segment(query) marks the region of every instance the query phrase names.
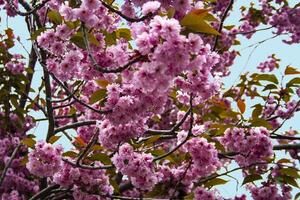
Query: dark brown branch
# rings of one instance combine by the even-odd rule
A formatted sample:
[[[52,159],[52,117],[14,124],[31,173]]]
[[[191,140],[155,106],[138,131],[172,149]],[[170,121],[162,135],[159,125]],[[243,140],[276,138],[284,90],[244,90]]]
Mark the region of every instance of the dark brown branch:
[[[221,19],[220,24],[218,30],[219,33],[221,34],[223,27],[224,22],[228,14],[234,3],[234,0],[230,0],[230,1]],[[218,34],[215,38],[214,44],[212,50],[215,51],[218,43],[219,37],[219,36]]]
[[[296,143],[298,144],[290,144],[276,145],[273,147],[273,150],[299,150],[300,148],[300,143]]]
[[[71,124],[66,125],[58,128],[54,130],[54,133],[56,133],[69,129],[74,129],[82,126],[95,125],[97,123],[96,120],[92,120],[88,121],[82,121]]]
[[[270,133],[270,135],[272,135],[281,128],[284,124],[293,114],[298,108],[300,105],[300,100],[299,100],[294,108],[290,111],[288,115],[279,126]]]
[[[25,100],[25,102],[27,98],[28,99],[37,107],[39,108],[37,109],[40,109],[47,118],[47,113],[45,109],[33,99],[28,95],[26,93],[22,92],[21,91],[22,95],[26,98]]]
[[[34,13],[44,6],[45,6],[45,4],[50,0],[45,0],[45,1],[39,4],[38,4],[32,8],[27,4],[28,5],[24,4],[24,2],[23,1],[19,1],[22,6],[28,11],[24,12],[20,11],[17,9],[12,1],[13,0],[9,0],[7,1],[10,6],[13,10],[15,12],[19,15],[22,16],[28,16]]]
[[[155,162],[164,158],[170,155],[176,151],[187,142],[192,135],[193,121],[194,123],[193,110],[192,111],[193,107],[192,102],[193,98],[191,93],[190,98],[190,125],[187,136],[186,137],[181,143],[174,148],[168,152],[164,154],[153,159],[154,163]]]
[[[70,101],[69,103],[55,106],[53,106],[53,109],[57,109],[67,107],[72,105],[72,103],[73,105],[75,101]]]
[[[86,29],[84,25],[82,25],[82,30],[84,35],[83,35],[85,46],[86,47],[89,58],[96,70],[97,70],[103,73],[119,73],[125,70],[131,66],[132,65],[138,62],[143,60],[144,58],[144,56],[139,56],[134,59],[133,59],[123,66],[119,67],[120,68],[111,69],[103,68],[97,64],[97,62],[93,56],[91,52],[90,46],[87,35]]]
[[[93,111],[100,114],[106,114],[111,112],[111,110],[104,111],[93,108],[93,107],[77,98],[74,94],[73,96],[72,94],[66,86],[52,73],[50,73],[53,79],[66,91],[68,95],[72,95],[72,96],[73,99],[80,104]]]
[[[42,190],[38,193],[31,197],[29,200],[34,200],[43,199],[51,193],[51,191],[60,187],[59,185],[52,185],[50,186],[49,186],[46,188]]]
[[[291,136],[285,135],[281,135],[273,133],[273,135],[269,137],[273,138],[271,139],[275,139],[290,140],[300,140],[300,137]]]
[[[51,101],[51,88],[49,72],[45,68],[43,69],[44,73],[45,90],[46,100],[47,113],[48,121],[48,130],[46,139],[47,143],[51,137],[54,133],[55,123],[55,121],[53,113],[53,109]]]
[[[74,167],[79,168],[91,170],[109,169],[114,168],[114,166],[112,165],[96,166],[92,166],[86,165],[81,164],[79,165],[67,159],[63,158],[62,159],[63,161],[69,164]]]
[[[82,87],[83,83],[83,82],[79,83],[79,84],[75,90],[65,98],[63,99],[56,100],[52,100],[52,103],[59,103],[67,101],[71,99],[73,95],[74,96],[76,93],[76,91],[77,93],[81,85]]]
[[[248,34],[255,33],[261,31],[268,30],[274,27],[272,26],[268,27],[259,29],[256,29],[251,31],[239,32],[233,33],[229,33],[229,35],[233,35],[244,34]]]
[[[20,107],[24,109],[26,104],[26,100],[29,94],[29,93],[31,86],[33,75],[33,74],[37,60],[37,57],[35,52],[33,48],[34,47],[31,47],[31,51],[29,57],[28,67],[32,70],[32,73],[27,73],[26,77],[29,82],[26,84],[24,93],[21,97],[20,102]]]
[[[241,167],[240,167],[227,171],[221,174],[214,174],[212,175],[199,180],[197,183],[197,185],[204,183],[215,178],[226,175],[235,171],[251,167],[256,165],[260,165],[269,164],[267,163],[255,163],[247,166]]]
[[[10,167],[12,163],[12,162],[14,159],[21,146],[21,144],[19,144],[14,150],[9,160],[5,166],[2,172],[0,179],[0,186],[1,186],[5,178],[7,171]]]
[[[151,13],[140,18],[132,18],[125,15],[121,12],[122,11],[117,10],[110,5],[105,2],[106,1],[100,0],[103,5],[104,6],[110,11],[117,14],[118,15],[124,19],[129,22],[140,22],[152,17],[154,15],[152,14]]]
[[[169,130],[158,130],[148,129],[146,132],[146,134],[171,134],[178,130],[180,127],[185,121],[191,112],[192,108],[191,110],[191,107],[190,107],[181,120],[176,124]]]
[[[98,138],[99,132],[98,128],[96,128],[95,132],[92,138],[91,138],[89,142],[82,152],[80,153],[76,162],[77,165],[81,165],[81,161],[83,160],[85,156],[93,145],[94,144],[95,144]]]

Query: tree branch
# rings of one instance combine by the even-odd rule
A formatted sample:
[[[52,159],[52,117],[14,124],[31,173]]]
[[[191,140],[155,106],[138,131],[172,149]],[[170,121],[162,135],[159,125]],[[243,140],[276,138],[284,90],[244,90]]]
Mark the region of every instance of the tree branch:
[[[97,62],[93,56],[91,52],[89,41],[88,41],[86,29],[84,25],[82,25],[83,36],[85,45],[89,58],[93,65],[96,69],[97,70],[103,73],[118,73],[123,71],[128,68],[132,65],[138,62],[143,60],[144,56],[138,56],[137,58],[133,59],[123,66],[119,67],[120,68],[111,69],[103,68],[97,64]]]
[[[228,14],[234,3],[234,0],[230,0],[230,1],[221,19],[220,24],[218,30],[219,33],[221,34],[223,27],[224,22]],[[214,44],[212,50],[215,51],[218,43],[219,37],[219,36],[218,34],[215,38]]]
[[[157,130],[149,129],[145,132],[148,134],[169,134],[173,133],[179,129],[180,127],[185,121],[191,112],[192,109],[191,106],[185,114],[183,118],[169,130]]]
[[[13,0],[9,0],[7,1],[10,6],[13,10],[15,12],[19,15],[22,16],[28,16],[34,13],[44,6],[45,6],[45,4],[50,0],[45,0],[45,1],[39,4],[38,4],[32,8],[27,4],[26,4],[22,1],[21,0],[19,1],[20,3],[27,11],[25,12],[20,11],[17,9],[12,1]]]
[[[50,185],[52,186],[47,186],[49,187],[45,188],[38,193],[31,197],[29,200],[33,200],[44,199],[51,191],[60,187],[59,185]]]
[[[94,125],[98,122],[95,120],[92,120],[88,121],[82,121],[71,124],[66,125],[58,128],[54,130],[54,133],[57,133],[68,129],[72,129],[77,128],[82,126],[93,125]]]
[[[27,75],[26,76],[29,82],[26,84],[24,93],[21,97],[20,102],[20,107],[24,109],[26,104],[26,100],[28,97],[31,86],[33,75],[33,73],[27,73]],[[31,47],[31,51],[29,57],[28,67],[34,72],[35,66],[37,61],[37,57],[35,52],[33,48],[34,47]]]
[[[122,11],[117,10],[110,5],[105,2],[106,1],[100,0],[104,7],[105,7],[110,11],[117,14],[118,15],[124,19],[129,22],[140,22],[152,17],[154,15],[152,14],[151,13],[140,18],[132,18],[125,15],[121,12]]]
[[[176,151],[187,142],[192,135],[193,121],[194,123],[193,112],[192,110],[193,108],[192,102],[193,98],[191,93],[190,98],[190,125],[188,133],[185,139],[178,145],[170,151],[164,154],[153,159],[154,163],[155,162],[170,155]]]
[[[3,170],[0,178],[0,186],[1,186],[5,178],[7,171],[10,167],[12,163],[12,162],[14,159],[21,146],[21,144],[18,144],[18,145],[14,150],[9,160]]]
[[[52,73],[50,73],[53,79],[66,91],[68,95],[72,95],[72,96],[73,99],[80,104],[93,111],[100,114],[106,114],[112,112],[111,110],[104,111],[93,108],[93,107],[77,98],[74,94],[73,96],[72,94],[66,86]]]

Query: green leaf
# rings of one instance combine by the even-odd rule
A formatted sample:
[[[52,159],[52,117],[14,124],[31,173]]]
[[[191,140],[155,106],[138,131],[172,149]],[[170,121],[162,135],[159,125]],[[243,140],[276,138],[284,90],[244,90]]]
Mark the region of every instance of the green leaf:
[[[75,115],[77,111],[75,107],[71,106],[73,107],[70,108],[69,115]]]
[[[252,126],[257,127],[258,127],[262,126],[268,128],[266,129],[271,129],[272,127],[269,123],[269,122],[263,119],[252,119],[254,120],[250,121],[252,125]]]
[[[159,140],[161,136],[160,135],[156,135],[150,138],[145,142],[143,144],[146,146],[150,145],[154,143],[158,140]]]
[[[183,198],[185,199],[183,200],[189,200],[194,199],[194,193],[192,192]]]
[[[145,197],[148,198],[152,198],[162,195],[164,191],[164,187],[163,189],[164,185],[161,183],[157,183],[159,184],[156,184],[154,188],[149,192],[145,194]]]
[[[237,105],[239,109],[242,114],[245,112],[246,106],[245,102],[243,100],[239,99],[237,102]]]
[[[300,192],[296,194],[294,200],[299,200],[300,198]],[[300,3],[299,2],[299,4],[300,4]]]
[[[276,76],[272,74],[273,75],[267,74],[259,74],[254,78],[257,80],[267,81],[272,82],[276,84],[280,83],[279,82]]]
[[[286,75],[293,75],[300,74],[300,71],[296,70],[298,69],[291,66],[287,66],[284,73]]]
[[[273,84],[269,84],[267,85],[266,85],[264,89],[263,90],[263,91],[270,90],[277,89],[277,85]]]
[[[26,166],[26,164],[27,164],[29,160],[28,161],[28,156],[24,156],[20,162],[20,163],[22,166]]]
[[[286,86],[287,87],[292,87],[296,86],[300,84],[300,78],[299,77],[295,77],[297,78],[294,78],[287,83]]]
[[[85,49],[86,49],[86,47],[84,42],[84,38],[82,36],[75,34],[77,35],[75,35],[70,38],[70,41],[80,48]]]
[[[292,186],[299,188],[299,186],[296,180],[292,177],[288,176],[284,176],[283,179],[284,182]]]
[[[103,33],[105,37],[105,41],[106,45],[110,46],[116,44],[116,38],[117,40],[116,32],[108,33],[110,32],[104,31],[103,32]]]
[[[283,163],[290,163],[292,162],[288,159],[284,158],[281,159],[276,162],[280,164]]]
[[[93,161],[98,161],[102,162],[102,163],[107,165],[111,164],[111,161],[109,156],[103,153],[96,153],[98,154],[94,154],[88,158]]]
[[[80,48],[85,49],[86,49],[85,43],[84,40],[84,36],[82,32],[78,32],[70,38],[70,41]],[[89,43],[97,46],[100,44],[98,40],[97,40],[93,34],[87,33],[87,36]]]
[[[242,185],[243,185],[250,182],[254,182],[254,181],[262,179],[262,176],[258,174],[253,174],[249,175],[245,177],[243,182]]]
[[[123,38],[127,40],[128,41],[132,40],[131,33],[130,29],[126,28],[119,28],[121,29],[117,29],[116,32],[116,37],[119,38]]]
[[[62,22],[62,17],[59,12],[52,10],[48,12],[47,15],[51,22],[52,22],[57,25],[57,24],[61,24]]]
[[[155,149],[157,150],[153,150],[150,152],[153,156],[158,157],[166,153],[163,149]]]
[[[119,184],[115,181],[117,180],[115,180],[111,178],[110,180],[109,178],[110,185],[113,186],[114,190],[114,192],[117,192],[118,193],[120,189],[119,188]]]
[[[46,30],[46,29],[47,28],[43,27],[41,28],[40,28],[32,33],[30,38],[28,39],[31,40],[36,40],[39,35],[42,35],[40,34]]]
[[[182,20],[180,22],[181,25],[185,27],[186,27],[187,30],[194,32],[198,32],[216,35],[220,35],[221,34],[217,31],[206,22],[207,21],[211,21],[212,19],[213,18],[208,16],[209,14],[207,9],[196,9],[186,14]]]
[[[262,111],[262,105],[258,104],[254,106],[256,107],[255,108],[252,113],[252,118],[255,119],[259,117],[261,115]]]
[[[280,173],[284,174],[288,176],[290,176],[296,178],[300,178],[300,175],[299,175],[297,170],[293,168],[282,168],[284,169],[280,169]]]
[[[111,83],[107,80],[103,79],[98,79],[100,80],[95,80],[96,84],[102,87],[105,87],[109,85]]]
[[[69,151],[65,152],[61,155],[65,157],[69,157],[73,158],[77,157],[77,153],[72,151]]]
[[[36,143],[36,141],[32,138],[25,138],[20,142],[30,148],[34,148],[34,147]]]
[[[55,143],[57,140],[61,138],[61,136],[58,136],[54,135],[50,137],[49,142],[51,144]]]
[[[102,89],[98,90],[91,95],[89,103],[92,104],[93,104],[99,101],[100,100],[104,99],[106,97],[107,91],[106,89]]]
[[[220,178],[215,178],[211,180],[206,183],[205,182],[205,187],[210,187],[218,185],[223,185],[227,183],[228,181],[229,180],[225,180]]]

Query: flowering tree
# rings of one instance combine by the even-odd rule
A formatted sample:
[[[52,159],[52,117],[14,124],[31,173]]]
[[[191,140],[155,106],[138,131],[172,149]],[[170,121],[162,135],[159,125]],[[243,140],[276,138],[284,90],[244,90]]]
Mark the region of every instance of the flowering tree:
[[[229,89],[224,88],[222,78],[228,76],[235,59],[239,54],[235,47],[241,45],[236,36],[240,34],[250,40],[254,33],[269,29],[273,30],[271,37],[286,35],[283,45],[300,44],[300,4],[290,5],[287,0],[260,0],[258,4],[246,4],[241,9],[242,15],[241,24],[228,26],[225,22],[234,4],[234,0],[163,0],[157,1],[139,0],[126,0],[118,4],[112,0],[48,0],[27,2],[23,0],[0,0],[0,4],[9,17],[22,16],[30,36],[31,50],[27,55],[14,54],[11,49],[19,39],[10,28],[1,31],[0,40],[0,124],[0,195],[2,200],[51,200],[66,199],[85,200],[120,199],[130,200],[139,199],[188,199],[207,200],[224,199],[215,187],[235,179],[229,174],[240,170],[245,178],[237,183],[250,192],[253,199],[262,200],[283,200],[292,199],[292,190],[298,188],[299,173],[297,167],[299,161],[300,144],[296,129],[285,131],[280,128],[300,110],[300,84],[299,71],[293,66],[283,67],[284,74],[276,76],[275,70],[281,70],[278,59],[273,55],[259,65],[256,73],[240,75],[240,82]],[[44,139],[40,141],[30,132],[39,120],[46,120],[48,127],[44,129]],[[31,88],[32,78],[38,65],[43,69],[43,75],[38,91]],[[62,136],[68,138],[73,146],[71,150],[64,150],[62,146],[54,143]],[[34,111],[44,113],[44,119],[36,119],[29,115]],[[246,195],[236,196],[232,195],[232,200],[246,199]],[[254,99],[255,105],[246,105],[247,99]],[[69,135],[71,129],[76,130],[76,136]]]

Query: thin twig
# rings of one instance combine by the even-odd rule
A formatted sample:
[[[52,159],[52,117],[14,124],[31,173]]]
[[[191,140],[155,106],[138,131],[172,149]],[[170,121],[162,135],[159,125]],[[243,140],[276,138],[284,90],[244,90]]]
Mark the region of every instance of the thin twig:
[[[12,162],[14,159],[21,146],[21,144],[18,144],[18,145],[14,150],[10,158],[2,172],[0,179],[0,186],[1,186],[5,178],[7,171],[10,167],[12,163]]]
[[[274,27],[272,26],[269,27],[258,29],[253,30],[249,31],[241,32],[229,33],[229,35],[233,35],[244,34],[249,34],[258,32],[271,29],[272,28]]]
[[[77,128],[83,126],[94,125],[98,122],[95,120],[90,120],[88,121],[82,121],[71,124],[66,125],[58,128],[54,130],[54,133],[57,133],[68,129],[72,129]]]
[[[174,148],[168,152],[164,154],[153,159],[154,163],[155,162],[164,158],[170,155],[176,151],[187,142],[192,134],[193,122],[194,122],[193,113],[193,109],[192,111],[193,107],[192,103],[193,97],[191,93],[190,98],[190,110],[191,108],[190,115],[190,125],[188,133],[185,139],[178,145]]]
[[[76,163],[64,158],[62,158],[63,161],[69,164],[74,167],[79,168],[91,170],[109,169],[111,169],[115,167],[112,165],[96,166],[82,165],[84,164],[77,165]]]
[[[144,56],[139,56],[134,59],[133,59],[123,66],[113,69],[101,68],[103,67],[99,66],[97,62],[91,52],[90,46],[87,35],[86,29],[84,25],[82,25],[83,36],[85,45],[89,58],[96,70],[97,70],[103,73],[118,73],[123,71],[130,67],[132,65],[138,62],[143,60],[144,58]]]
[[[44,6],[45,6],[46,3],[50,1],[49,0],[45,0],[45,1],[39,4],[38,4],[32,8],[24,8],[28,11],[24,12],[20,11],[17,9],[12,1],[13,0],[9,0],[7,1],[10,6],[13,10],[14,12],[21,16],[28,16],[34,13]]]
[[[150,129],[146,130],[146,134],[171,134],[178,130],[180,127],[185,121],[190,114],[191,110],[192,110],[191,107],[190,107],[181,120],[176,124],[169,130],[156,130]]]
[[[88,152],[92,146],[97,141],[99,133],[99,129],[97,127],[94,132],[95,132],[93,136],[90,140],[86,147],[84,149],[78,156],[76,163],[78,165],[80,165],[82,160],[83,160],[85,156]]]
[[[221,34],[223,27],[224,22],[229,12],[233,5],[234,1],[235,0],[230,0],[230,1],[221,19],[220,24],[218,30],[219,33]],[[215,51],[218,43],[219,37],[219,35],[216,35],[214,43],[212,50]]]
[[[151,13],[142,17],[138,18],[132,18],[125,15],[121,12],[122,11],[117,10],[110,5],[105,2],[106,1],[100,0],[102,2],[103,6],[107,8],[110,11],[117,14],[118,15],[124,19],[129,22],[140,22],[152,17],[154,15],[152,14]]]
[[[79,99],[74,95],[73,96],[71,91],[69,91],[69,90],[56,76],[52,73],[50,73],[50,74],[55,81],[70,95],[72,95],[72,98],[77,102],[80,104],[93,111],[100,114],[106,114],[112,112],[111,110],[105,110],[107,111],[99,110],[94,108],[88,104],[84,102]]]
[[[44,199],[51,191],[60,187],[59,185],[53,185],[49,186],[46,188],[42,190],[38,193],[31,197],[29,200],[33,200]]]
[[[299,100],[294,108],[290,111],[288,115],[279,126],[270,133],[270,135],[274,134],[275,132],[281,128],[284,124],[291,116],[298,108],[300,105],[300,100]]]

